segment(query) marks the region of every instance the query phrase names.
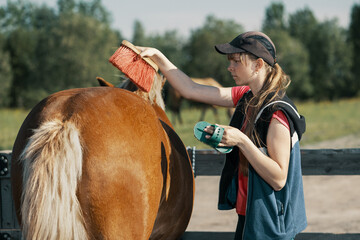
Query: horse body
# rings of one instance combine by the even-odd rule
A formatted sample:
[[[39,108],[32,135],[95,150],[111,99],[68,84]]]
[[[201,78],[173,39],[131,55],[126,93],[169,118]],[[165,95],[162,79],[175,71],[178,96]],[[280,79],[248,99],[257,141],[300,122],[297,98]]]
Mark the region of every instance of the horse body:
[[[118,88],[91,88],[66,90],[52,95],[42,101],[31,111],[21,127],[13,148],[12,182],[15,206],[25,239],[150,239],[178,239],[186,229],[192,211],[194,182],[188,155],[184,146],[172,128],[163,110],[135,94]]]

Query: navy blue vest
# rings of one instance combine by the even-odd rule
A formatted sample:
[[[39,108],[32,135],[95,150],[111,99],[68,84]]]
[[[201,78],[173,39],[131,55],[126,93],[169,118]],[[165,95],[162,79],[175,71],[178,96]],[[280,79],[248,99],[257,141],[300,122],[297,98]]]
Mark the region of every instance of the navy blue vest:
[[[288,174],[286,183],[283,189],[279,191],[274,191],[270,185],[263,180],[249,164],[248,194],[246,212],[246,218],[243,235],[243,240],[269,240],[280,239],[289,240],[307,227],[303,189],[301,166],[301,160],[299,140],[305,131],[305,121],[304,117],[298,114],[295,106],[289,98],[286,96],[266,104],[260,111],[255,122],[255,127],[261,139],[261,145],[259,146],[265,154],[267,152],[266,145],[266,138],[268,129],[273,113],[278,110],[282,110],[286,116],[289,122],[292,147],[290,155]],[[232,209],[236,207],[239,155],[239,148],[235,146],[233,151],[226,155],[226,159],[220,181],[218,208],[222,210]],[[251,98],[252,93],[249,91],[240,99],[230,123],[231,126],[241,129],[245,117],[244,110],[245,99]]]

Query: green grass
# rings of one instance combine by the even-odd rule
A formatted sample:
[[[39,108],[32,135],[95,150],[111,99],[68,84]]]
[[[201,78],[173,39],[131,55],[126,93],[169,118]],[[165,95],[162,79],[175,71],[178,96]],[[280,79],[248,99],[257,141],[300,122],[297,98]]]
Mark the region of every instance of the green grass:
[[[313,102],[298,104],[298,109],[301,114],[305,116],[307,125],[307,129],[302,142],[304,144],[310,144],[333,139],[352,134],[360,134],[360,98],[356,98],[354,99],[342,100],[334,102],[325,102],[315,103]]]
[[[298,110],[301,115],[305,116],[307,127],[305,134],[303,136],[301,143],[303,145],[310,144],[333,139],[351,134],[360,134],[360,98],[356,98],[354,99],[350,99],[333,102],[318,102],[296,103]],[[186,146],[196,146],[197,149],[208,149],[208,146],[197,141],[193,136],[192,128],[199,119],[200,113],[191,109],[189,110],[184,110],[182,113],[184,124],[182,125],[176,123],[175,128]],[[221,110],[220,112],[221,118],[220,124],[228,124],[229,119],[227,119],[225,111]],[[215,124],[215,121],[212,112],[208,111],[204,120]],[[167,113],[170,118],[172,113]]]
[[[333,139],[351,134],[360,134],[360,97],[355,99],[343,100],[332,102],[322,102],[318,103],[314,102],[298,103],[297,106],[300,114],[305,116],[307,125],[307,129],[302,141],[302,145],[310,144],[327,140]],[[0,150],[11,150],[18,131],[29,111],[27,110],[20,110],[0,109]],[[200,115],[200,111],[196,109],[186,109],[182,111],[183,124],[175,123],[175,129],[183,141],[186,146],[196,146],[197,149],[209,149],[208,146],[196,140],[193,135],[193,126],[199,121]],[[207,111],[204,120],[213,123],[217,123],[226,125],[230,122],[225,109],[219,109],[219,121],[216,121],[211,110]],[[169,118],[172,120],[172,114],[167,112]]]
[[[29,112],[28,110],[14,109],[16,110],[10,109],[0,109],[0,150],[11,150],[16,137],[19,130],[23,121],[24,121],[26,117]]]

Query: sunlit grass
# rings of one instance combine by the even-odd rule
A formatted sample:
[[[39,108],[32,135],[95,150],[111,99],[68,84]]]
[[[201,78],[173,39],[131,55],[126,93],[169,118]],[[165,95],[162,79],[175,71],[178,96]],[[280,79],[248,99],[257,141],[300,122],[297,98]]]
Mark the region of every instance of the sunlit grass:
[[[333,139],[351,134],[356,134],[360,132],[360,98],[355,98],[357,99],[342,100],[334,102],[323,102],[317,103],[313,102],[298,104],[298,109],[300,113],[306,117],[307,129],[302,143],[308,144],[320,142],[326,140]]]
[[[11,150],[14,142],[16,138],[18,132],[20,128],[22,123],[25,119],[29,111],[28,110],[16,109],[0,109],[0,150]]]
[[[333,139],[351,134],[355,134],[360,133],[360,98],[356,98],[354,99],[342,100],[334,102],[316,102],[296,103],[298,110],[301,115],[305,116],[307,126],[306,131],[301,142],[302,145],[310,144]],[[199,149],[208,149],[208,146],[196,140],[193,135],[193,127],[199,119],[200,113],[199,111],[192,109],[186,109],[182,111],[184,125],[176,124],[175,128],[186,146],[195,146]],[[228,124],[229,120],[224,109],[220,109],[220,113],[221,119],[220,124]],[[215,122],[212,112],[208,111],[204,120],[214,124]],[[172,117],[172,113],[168,113],[168,117]]]

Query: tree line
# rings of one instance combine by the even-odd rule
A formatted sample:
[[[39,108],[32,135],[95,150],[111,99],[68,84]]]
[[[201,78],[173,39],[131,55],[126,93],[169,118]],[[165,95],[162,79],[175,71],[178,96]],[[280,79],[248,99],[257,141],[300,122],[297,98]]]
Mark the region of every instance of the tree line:
[[[64,89],[97,86],[96,76],[100,76],[113,83],[119,83],[124,76],[107,61],[123,40],[122,32],[111,28],[111,15],[99,0],[58,0],[56,9],[43,5],[37,5],[25,0],[9,0],[6,5],[0,7],[0,107],[18,107],[31,108],[39,101],[50,94]],[[292,81],[287,94],[298,100],[332,100],[341,98],[358,96],[360,92],[360,30],[360,4],[354,4],[351,9],[350,24],[347,29],[340,26],[336,19],[318,21],[310,8],[304,8],[290,14],[285,12],[285,6],[281,3],[271,3],[265,10],[265,15],[261,30],[270,36],[277,47],[277,60],[284,70],[291,77]],[[141,22],[135,21],[133,39],[128,39],[136,45],[152,46],[158,48],[177,66],[192,77],[212,77],[225,86],[235,85],[227,69],[228,59],[214,50],[214,44],[228,42],[244,30],[243,26],[233,20],[220,19],[213,15],[209,15],[202,26],[192,30],[188,38],[182,37],[176,29],[158,33],[147,34]]]

